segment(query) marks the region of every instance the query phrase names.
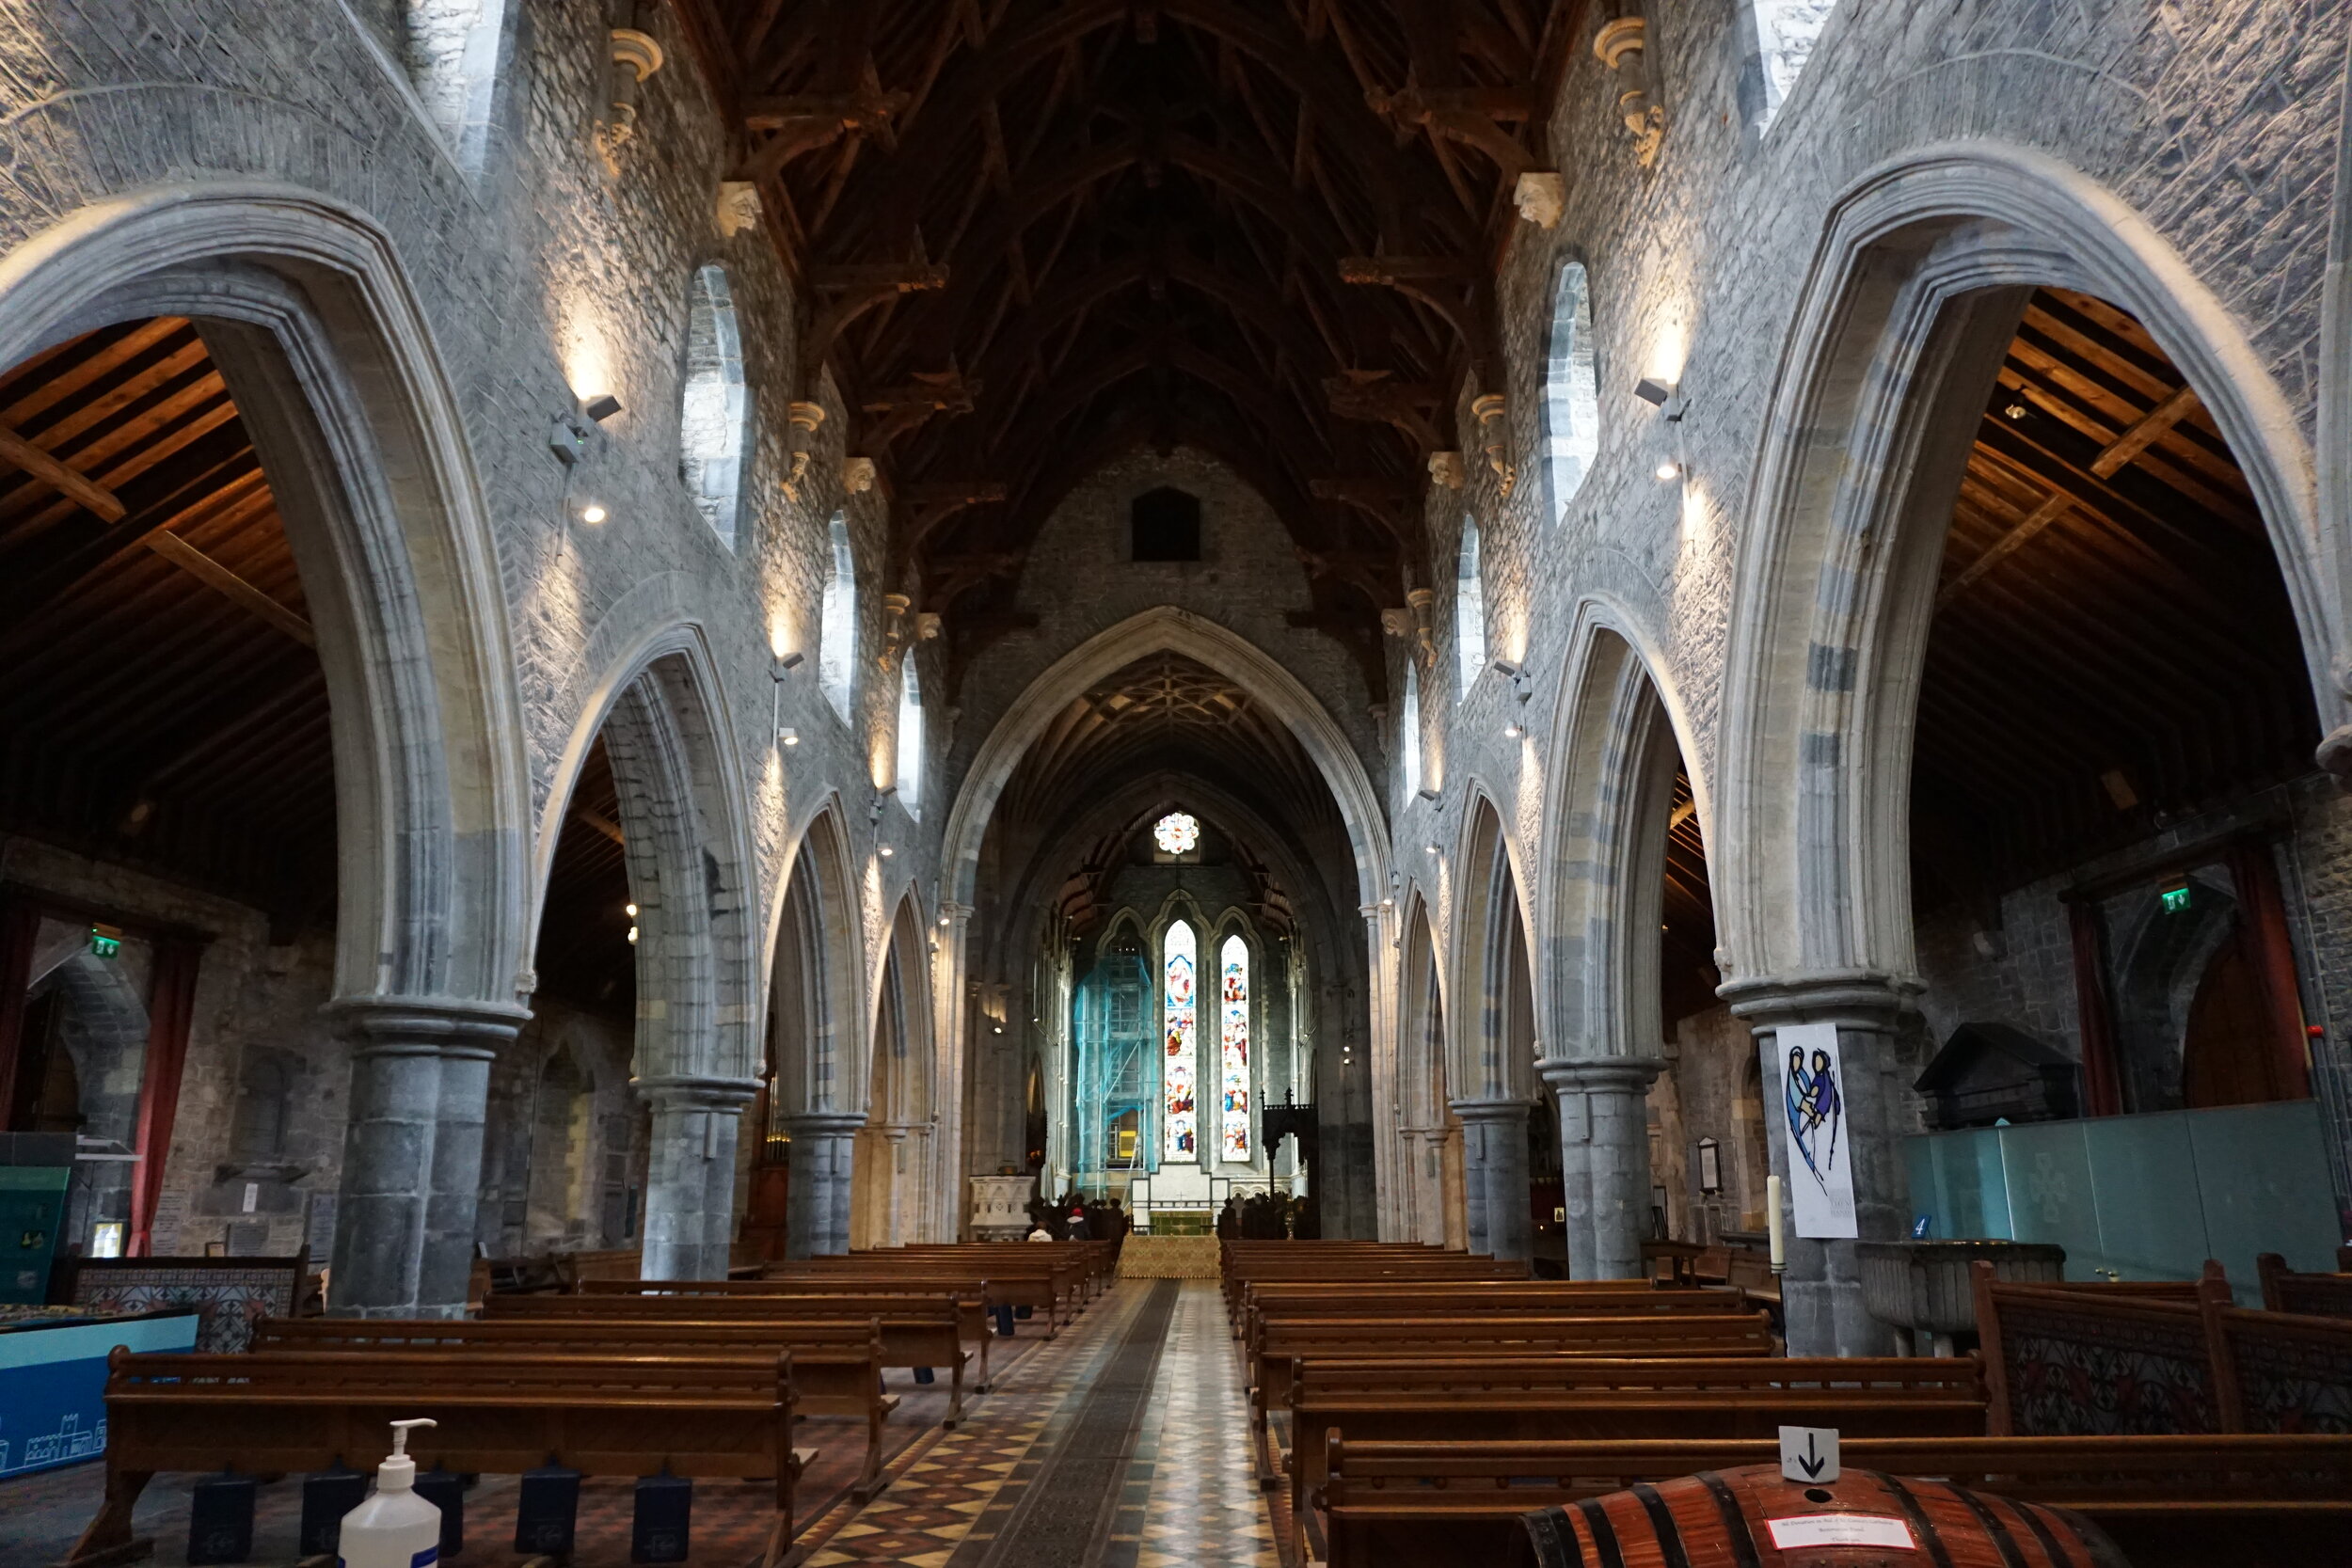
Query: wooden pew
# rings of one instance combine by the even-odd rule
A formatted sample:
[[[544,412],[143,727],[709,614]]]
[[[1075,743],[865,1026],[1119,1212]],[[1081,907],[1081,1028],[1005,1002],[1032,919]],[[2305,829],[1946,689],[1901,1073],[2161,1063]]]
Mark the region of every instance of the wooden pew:
[[[1246,1289],[1237,1321],[1245,1348],[1257,1344],[1268,1323],[1286,1317],[1356,1318],[1407,1317],[1661,1315],[1666,1317],[1745,1312],[1747,1304],[1739,1292],[1717,1290],[1659,1290],[1638,1282],[1475,1281],[1429,1284],[1407,1281],[1390,1284],[1372,1293],[1356,1285],[1331,1286],[1301,1282],[1253,1284]]]
[[[1058,1263],[1073,1263],[1080,1270],[1089,1299],[1106,1291],[1115,1280],[1120,1243],[1108,1241],[1074,1241],[1050,1243],[917,1243],[890,1248],[854,1249],[846,1257],[882,1261],[910,1259],[940,1259],[985,1263],[1003,1258],[1007,1247],[1021,1247],[1025,1259],[1048,1258]]]
[[[767,1280],[645,1283],[596,1282],[582,1286],[581,1301],[656,1300],[672,1304],[675,1316],[700,1319],[699,1302],[746,1299],[795,1305],[769,1312],[772,1318],[799,1321],[834,1320],[879,1323],[885,1368],[946,1368],[951,1372],[952,1397],[949,1428],[961,1418],[964,1367],[971,1355],[961,1348],[966,1338],[977,1338],[981,1359],[980,1392],[984,1392],[988,1340],[985,1307],[976,1298],[965,1302],[946,1293],[880,1298],[841,1298],[857,1306],[830,1306],[823,1296],[796,1295]]]
[[[1432,1260],[1383,1259],[1338,1261],[1323,1265],[1292,1265],[1232,1277],[1227,1281],[1226,1311],[1238,1324],[1243,1303],[1254,1290],[1276,1283],[1310,1283],[1328,1286],[1354,1285],[1364,1294],[1375,1293],[1392,1285],[1526,1281],[1531,1277],[1525,1260],[1501,1262],[1482,1258]]]
[[[886,1333],[878,1319],[805,1322],[772,1320],[601,1319],[568,1313],[559,1305],[575,1297],[519,1297],[528,1307],[482,1321],[330,1319],[264,1320],[257,1325],[255,1350],[365,1354],[381,1351],[458,1351],[484,1355],[656,1356],[676,1354],[768,1360],[782,1353],[791,1359],[799,1415],[861,1418],[866,1424],[866,1456],[851,1493],[862,1503],[877,1489],[885,1452],[885,1420],[900,1402],[882,1387]]]
[[[2267,1253],[2257,1256],[2256,1264],[2265,1307],[2269,1310],[2327,1317],[2352,1318],[2352,1272],[2328,1274],[2306,1274],[2290,1271],[2282,1255]]]
[[[1948,1480],[2006,1497],[2071,1509],[2101,1525],[2138,1568],[2298,1568],[2344,1560],[2344,1544],[2352,1538],[2352,1437],[2230,1435],[2099,1438],[1844,1438],[1840,1446],[1844,1468]],[[1330,1568],[1410,1562],[1417,1568],[1486,1568],[1514,1560],[1526,1513],[1661,1480],[1778,1461],[1776,1440],[1493,1442],[1365,1441],[1334,1432],[1328,1439],[1321,1497]]]
[[[389,1421],[422,1417],[440,1424],[413,1432],[408,1449],[421,1468],[517,1474],[554,1461],[594,1476],[644,1476],[662,1471],[685,1477],[773,1481],[775,1518],[762,1560],[764,1568],[782,1568],[794,1536],[793,1492],[808,1454],[790,1446],[795,1389],[791,1357],[489,1354],[448,1351],[207,1354],[132,1354],[119,1347],[109,1358],[105,1495],[101,1509],[64,1560],[72,1568],[132,1560],[153,1549],[132,1533],[134,1509],[147,1482],[159,1471],[298,1472],[370,1465],[389,1449]]]
[[[807,1259],[768,1265],[759,1275],[762,1280],[852,1282],[870,1291],[905,1291],[913,1289],[954,1289],[965,1293],[985,1293],[993,1306],[1025,1307],[1045,1314],[1048,1338],[1073,1315],[1083,1284],[1084,1271],[1076,1263],[1040,1258],[1025,1260],[1021,1248],[1008,1243],[986,1261],[950,1259],[903,1259],[882,1261],[872,1255]],[[1028,1250],[1041,1254],[1045,1249],[1039,1244]]]
[[[979,1360],[974,1391],[987,1394],[991,1385],[990,1360],[991,1315],[995,1300],[983,1287],[965,1289],[953,1282],[939,1284],[902,1282],[883,1289],[855,1276],[839,1279],[806,1277],[789,1280],[759,1279],[691,1282],[691,1288],[668,1281],[657,1289],[670,1294],[688,1289],[696,1299],[712,1302],[753,1297],[771,1305],[769,1315],[795,1319],[889,1316],[910,1303],[952,1302],[958,1314],[960,1336],[979,1343]],[[600,1284],[582,1287],[582,1298],[644,1293],[622,1285]],[[758,1309],[729,1307],[716,1315],[759,1314]]]
[[[2010,1285],[1994,1280],[1989,1264],[1978,1264],[1972,1280],[1988,1388],[1990,1435],[2071,1435],[2352,1431],[2352,1320],[2235,1308],[2226,1279],[2215,1264],[2196,1286],[2199,1299],[2187,1302],[2081,1289]]]
[[[1305,1360],[1297,1367],[1291,1393],[1288,1465],[1295,1519],[1302,1521],[1324,1474],[1329,1433],[1342,1430],[1356,1438],[1404,1441],[1775,1437],[1780,1425],[1836,1427],[1859,1436],[1979,1436],[1985,1433],[1986,1395],[1978,1362],[1960,1358],[1598,1357],[1568,1355],[1470,1358],[1450,1362]]]
[[[1388,1360],[1460,1362],[1467,1359],[1568,1354],[1616,1358],[1771,1356],[1776,1348],[1768,1318],[1758,1313],[1659,1316],[1629,1314],[1345,1319],[1279,1317],[1266,1322],[1248,1364],[1253,1420],[1262,1427],[1269,1411],[1287,1408],[1296,1366],[1308,1360]]]

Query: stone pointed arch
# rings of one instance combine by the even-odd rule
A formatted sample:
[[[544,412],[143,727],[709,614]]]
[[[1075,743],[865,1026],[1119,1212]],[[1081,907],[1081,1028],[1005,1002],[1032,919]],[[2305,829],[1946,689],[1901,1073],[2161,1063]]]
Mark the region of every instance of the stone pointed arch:
[[[967,923],[977,886],[982,844],[997,800],[1026,751],[1070,703],[1118,671],[1151,654],[1173,651],[1231,679],[1293,733],[1330,790],[1346,830],[1370,949],[1371,1072],[1375,1090],[1375,1116],[1385,1114],[1386,1096],[1379,1086],[1394,1053],[1380,944],[1390,859],[1387,826],[1381,801],[1343,731],[1313,694],[1281,663],[1237,633],[1176,606],[1159,606],[1103,631],[1068,652],[1034,679],[999,720],[966,772],[944,829],[943,879],[951,942],[943,944],[936,1014],[937,1089],[943,1106],[963,1104]],[[943,1185],[959,1185],[963,1155],[960,1121],[953,1119],[938,1168]]]
[[[930,1048],[931,939],[917,895],[911,888],[900,898],[874,974],[870,1080],[865,1126],[858,1137],[852,1243],[860,1247],[889,1246],[942,1239],[941,1215],[934,1199],[940,1186],[933,1170],[941,1140],[935,1087],[935,1055]]]
[[[844,1252],[849,1246],[855,1134],[866,1119],[862,1101],[868,1059],[863,935],[855,864],[839,801],[829,794],[814,812],[782,868],[769,949],[772,1118],[789,1138],[787,1246],[793,1259]]]
[[[602,736],[613,772],[631,900],[637,907],[638,1017],[633,1059],[636,1086],[652,1101],[654,1123],[644,1231],[644,1278],[724,1277],[731,1237],[735,1162],[741,1111],[757,1090],[760,942],[741,764],[707,640],[699,623],[660,622],[626,641],[596,680],[564,752],[564,769],[539,826],[541,865],[550,865],[574,784],[594,741]]]
[[[329,696],[339,843],[335,1012],[358,1043],[334,1270],[334,1310],[401,1314],[461,1310],[469,1267],[489,1059],[527,1016],[517,994],[528,988],[530,792],[507,611],[494,537],[457,403],[423,314],[389,238],[360,213],[317,194],[264,182],[224,181],[133,190],[79,210],[0,257],[0,365],[106,324],[169,313],[196,321],[260,453],[302,577]]]
[[[1953,410],[1986,388],[2030,288],[2058,285],[2106,298],[2139,319],[2197,391],[2243,468],[2275,551],[2304,646],[2323,729],[2344,724],[2345,579],[2318,518],[2314,464],[2292,407],[2237,321],[2149,223],[2106,187],[2041,153],[1991,142],[1926,148],[1867,172],[1831,209],[1784,352],[1740,535],[1724,687],[1718,900],[1732,976],[1865,976],[1868,985],[1905,984],[1913,967],[1906,840],[1911,729],[1940,544],[1970,436]]]
[[[1449,1105],[1447,983],[1427,903],[1418,887],[1408,892],[1399,923],[1398,1072],[1394,1090],[1396,1148],[1391,1168],[1396,1180],[1382,1189],[1391,1211],[1385,1233],[1392,1239],[1463,1245],[1460,1128]]]
[[[1449,1107],[1462,1125],[1462,1185],[1469,1249],[1503,1258],[1528,1257],[1532,1240],[1528,1188],[1527,1131],[1534,1051],[1534,1008],[1528,921],[1521,893],[1525,886],[1503,819],[1487,790],[1473,781],[1466,795],[1467,828],[1454,890],[1455,906],[1451,925],[1454,1007],[1448,1043]]]
[[[1630,1277],[1638,1274],[1649,1198],[1645,1094],[1663,1063],[1659,983],[1665,858],[1677,754],[1689,755],[1676,706],[1630,618],[1604,601],[1587,598],[1575,610],[1547,779],[1538,909],[1546,981],[1538,995],[1547,1050],[1538,1069],[1558,1098],[1571,1277]],[[1692,768],[1692,786],[1703,830],[1708,822],[1705,780]]]

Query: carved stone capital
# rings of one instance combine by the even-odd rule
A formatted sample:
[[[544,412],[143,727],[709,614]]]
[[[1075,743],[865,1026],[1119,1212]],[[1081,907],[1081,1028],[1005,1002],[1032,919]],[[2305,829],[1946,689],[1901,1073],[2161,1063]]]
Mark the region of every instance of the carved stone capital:
[[[613,28],[611,34],[611,55],[615,63],[630,71],[640,85],[660,70],[665,62],[665,55],[657,40],[648,34],[634,28]]]
[[[1646,21],[1639,17],[1625,17],[1605,24],[1597,33],[1593,49],[1596,55],[1610,71],[1621,70],[1625,55],[1645,50]]]

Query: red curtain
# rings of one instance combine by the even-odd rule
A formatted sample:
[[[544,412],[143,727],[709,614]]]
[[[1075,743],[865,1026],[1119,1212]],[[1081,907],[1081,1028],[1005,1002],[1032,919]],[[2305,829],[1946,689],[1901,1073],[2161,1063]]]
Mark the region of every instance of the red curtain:
[[[2069,902],[2074,977],[2081,1044],[2085,1115],[2096,1117],[2119,1115],[2122,1109],[2117,1068],[2117,1053],[2106,972],[2104,932],[2096,905],[2086,898]]]
[[[148,1256],[155,1212],[162,1193],[190,1031],[201,943],[183,938],[164,938],[156,941],[149,1029],[135,1149],[141,1156],[133,1188],[130,1256]]]
[[[2271,844],[2249,841],[2233,845],[2225,857],[2240,904],[2242,929],[2260,976],[2269,1010],[2281,1099],[2310,1097],[2309,1048],[2292,940]]]
[[[0,1132],[12,1128],[15,1110],[13,1097],[18,1069],[21,1037],[31,976],[30,972],[40,919],[39,908],[22,899],[11,897],[0,902]]]

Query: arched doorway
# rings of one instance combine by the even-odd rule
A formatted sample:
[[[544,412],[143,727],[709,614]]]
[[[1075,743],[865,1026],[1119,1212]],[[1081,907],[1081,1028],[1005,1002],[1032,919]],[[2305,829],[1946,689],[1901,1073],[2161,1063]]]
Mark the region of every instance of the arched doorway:
[[[853,1247],[883,1247],[936,1238],[929,1199],[938,1184],[930,1178],[937,1127],[931,1086],[929,1010],[930,938],[912,897],[902,901],[892,926],[876,995],[866,1120],[858,1135],[854,1178]]]
[[[746,1220],[773,1241],[780,1229],[786,1256],[799,1258],[843,1253],[850,1247],[854,1139],[866,1117],[851,1090],[866,1071],[860,939],[847,840],[836,811],[828,807],[811,821],[795,854],[781,904],[772,958],[763,1140],[753,1177],[755,1210]]]
[[[1469,1245],[1464,1209],[1461,1131],[1448,1095],[1448,1046],[1443,989],[1426,908],[1417,891],[1407,903],[1404,918],[1397,1117],[1400,1238],[1458,1248]]]
[[[1529,1111],[1534,1091],[1535,1043],[1533,991],[1524,921],[1502,819],[1489,800],[1474,795],[1460,875],[1454,946],[1461,968],[1453,991],[1456,1004],[1449,1080],[1454,1095],[1449,1106],[1461,1125],[1465,1231],[1470,1250],[1509,1259],[1529,1257],[1532,1225],[1528,1150]]]

